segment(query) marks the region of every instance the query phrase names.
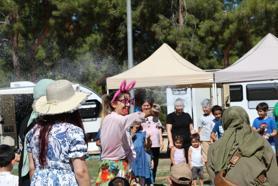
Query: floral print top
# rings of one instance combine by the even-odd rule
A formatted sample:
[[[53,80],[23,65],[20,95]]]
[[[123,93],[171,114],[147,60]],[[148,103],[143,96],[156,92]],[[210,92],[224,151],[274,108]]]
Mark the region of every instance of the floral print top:
[[[78,185],[73,170],[70,160],[76,158],[81,158],[87,156],[87,146],[84,137],[84,133],[82,129],[69,123],[55,123],[52,127],[49,133],[48,138],[48,146],[46,156],[46,163],[45,167],[42,167],[39,162],[39,126],[37,125],[27,133],[26,140],[27,138],[27,151],[33,155],[34,162],[35,166],[35,171],[31,181],[31,185],[50,186],[57,186],[61,185],[65,186],[69,185],[73,186]]]

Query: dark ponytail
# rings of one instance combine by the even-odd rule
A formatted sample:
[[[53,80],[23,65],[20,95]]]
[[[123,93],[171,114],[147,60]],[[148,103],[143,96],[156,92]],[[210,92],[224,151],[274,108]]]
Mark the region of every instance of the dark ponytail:
[[[39,162],[42,167],[45,167],[46,163],[46,156],[48,148],[49,132],[51,131],[52,127],[55,123],[70,123],[82,129],[84,134],[84,140],[87,142],[83,125],[79,111],[78,110],[71,113],[66,113],[54,115],[48,115],[42,116],[37,120],[39,132],[39,140],[40,138],[39,147]]]

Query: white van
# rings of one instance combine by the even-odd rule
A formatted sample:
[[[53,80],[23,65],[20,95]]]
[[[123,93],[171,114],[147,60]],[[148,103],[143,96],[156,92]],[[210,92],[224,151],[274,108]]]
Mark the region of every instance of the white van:
[[[269,116],[273,115],[272,114],[272,110],[274,106],[278,101],[278,80],[274,80],[270,81],[258,81],[252,82],[238,83],[234,83],[229,85],[230,93],[230,106],[240,106],[244,108],[247,112],[249,116],[251,124],[258,115],[257,116],[256,106],[261,102],[266,102],[269,106],[270,111],[269,112]]]
[[[18,145],[18,136],[21,129],[21,123],[26,122],[29,116],[32,111],[33,95],[33,89],[35,85],[34,83],[26,81],[21,81],[17,82],[11,82],[9,87],[0,89],[0,114],[2,119],[1,123],[0,132],[0,136],[10,136],[14,139],[16,144]],[[97,94],[90,89],[84,86],[77,84],[73,84],[74,89],[83,92],[88,93],[89,95],[86,101],[81,105],[79,110],[81,115],[84,127],[85,132],[88,140],[88,149],[89,153],[99,153],[99,149],[93,141],[100,127],[100,123],[101,99]]]

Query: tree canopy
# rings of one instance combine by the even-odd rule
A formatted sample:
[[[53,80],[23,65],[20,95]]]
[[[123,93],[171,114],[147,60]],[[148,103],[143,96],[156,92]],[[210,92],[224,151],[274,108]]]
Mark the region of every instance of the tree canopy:
[[[2,86],[16,80],[27,80],[36,81],[42,78],[66,78],[73,81],[77,81],[93,88],[100,93],[105,78],[120,72],[126,69],[127,52],[126,5],[124,0],[70,0],[66,1],[54,0],[23,1],[9,0],[0,0],[0,82]],[[135,64],[141,62],[163,43],[167,43],[185,58],[194,64],[204,69],[222,68],[231,64],[244,54],[259,40],[269,32],[277,36],[278,32],[278,1],[273,0],[142,0],[132,2],[133,41],[134,57]]]

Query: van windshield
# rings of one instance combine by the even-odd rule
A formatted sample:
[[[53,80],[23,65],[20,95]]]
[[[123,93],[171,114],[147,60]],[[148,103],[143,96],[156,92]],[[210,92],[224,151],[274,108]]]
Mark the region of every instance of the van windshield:
[[[101,110],[101,105],[99,101],[95,100],[87,100],[86,102],[82,104],[79,110],[80,114],[82,119],[94,118],[98,118]]]
[[[26,128],[32,109],[33,98],[32,94],[18,94],[12,95],[1,95],[0,98],[0,112],[2,119],[3,117],[2,126],[3,135],[6,136],[10,136],[14,138],[17,144],[17,136],[19,136],[22,140],[24,137],[24,132]]]

